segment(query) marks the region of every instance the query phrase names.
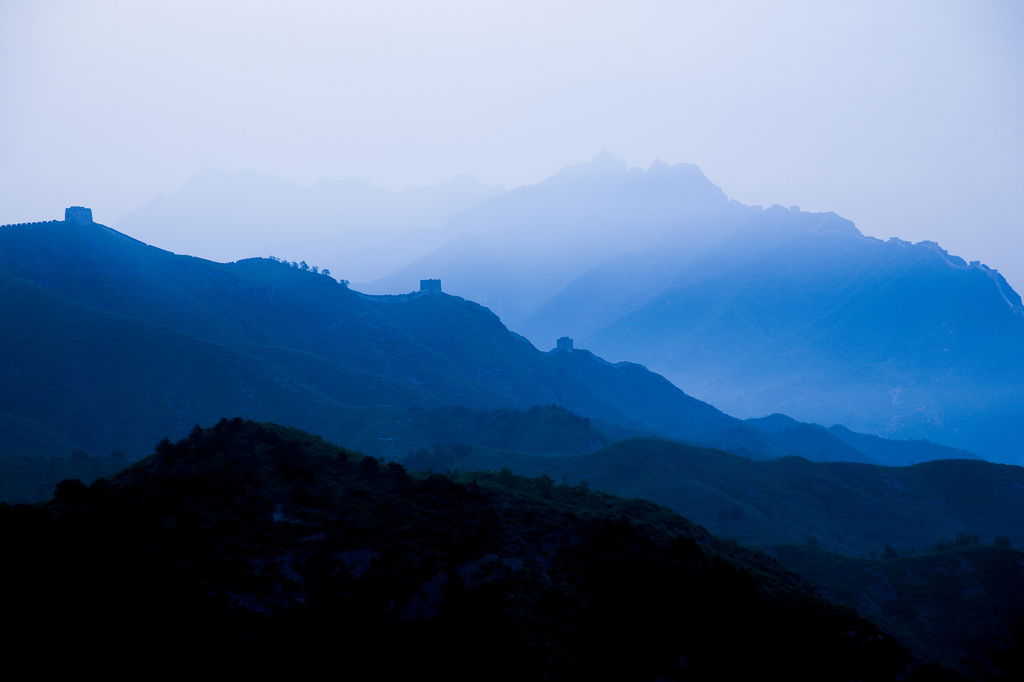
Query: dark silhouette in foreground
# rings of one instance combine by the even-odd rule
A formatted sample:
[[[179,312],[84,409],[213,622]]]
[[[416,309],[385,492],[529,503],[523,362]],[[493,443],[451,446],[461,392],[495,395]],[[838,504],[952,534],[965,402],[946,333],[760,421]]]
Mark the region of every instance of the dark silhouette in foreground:
[[[418,473],[346,450],[303,432],[236,419],[193,432],[179,443],[161,442],[155,454],[111,478],[87,486],[73,479],[59,484],[53,502],[33,507],[0,505],[0,521],[7,559],[0,570],[11,594],[4,616],[14,634],[6,643],[16,659],[45,661],[51,673],[99,669],[114,677],[194,671],[306,678],[320,674],[382,677],[440,675],[445,679],[751,679],[771,670],[793,680],[897,679],[915,666],[910,653],[854,612],[813,595],[801,579],[761,553],[719,540],[671,511],[647,501],[619,498],[542,478],[526,479],[507,472],[455,475]]]

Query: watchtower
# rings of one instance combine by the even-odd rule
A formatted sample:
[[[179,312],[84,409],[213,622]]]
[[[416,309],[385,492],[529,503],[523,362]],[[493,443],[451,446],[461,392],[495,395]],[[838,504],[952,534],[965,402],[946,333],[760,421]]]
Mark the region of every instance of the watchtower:
[[[65,213],[65,222],[80,224],[92,224],[93,222],[92,212],[90,208],[75,206],[66,208]]]
[[[428,279],[424,280],[420,280],[420,292],[425,292],[431,294],[441,294],[442,292],[440,279]]]
[[[573,348],[573,339],[569,337],[562,337],[558,339],[557,338],[556,347],[557,350],[563,350],[567,352],[572,352]]]

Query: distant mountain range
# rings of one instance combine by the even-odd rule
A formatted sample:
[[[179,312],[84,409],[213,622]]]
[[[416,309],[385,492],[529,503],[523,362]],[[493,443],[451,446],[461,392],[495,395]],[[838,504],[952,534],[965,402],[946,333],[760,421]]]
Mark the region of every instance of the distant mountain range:
[[[844,424],[852,430],[895,439],[926,439],[1006,462],[1024,462],[1024,442],[1016,425],[1024,418],[1024,311],[1020,297],[999,274],[979,263],[967,263],[931,242],[880,241],[862,234],[851,222],[831,213],[810,214],[795,208],[747,206],[731,200],[693,165],[655,163],[648,169],[631,168],[605,150],[589,162],[568,167],[539,184],[504,192],[463,177],[435,187],[392,192],[357,181],[325,181],[308,190],[256,173],[226,174],[207,169],[174,196],[160,198],[118,222],[118,227],[155,244],[171,247],[175,239],[224,232],[236,245],[327,268],[369,294],[392,294],[415,290],[419,279],[442,278],[446,291],[487,306],[510,328],[545,350],[563,335],[606,359],[641,362],[691,394],[743,419],[783,412],[807,423]]]
[[[1017,426],[1024,417],[1024,311],[1020,297],[1001,275],[980,263],[968,263],[931,242],[882,241],[863,235],[851,222],[831,213],[810,214],[793,207],[749,207],[730,200],[694,166],[655,164],[647,170],[631,169],[604,151],[591,162],[567,168],[539,185],[519,188],[453,215],[445,229],[460,236],[387,278],[366,285],[366,291],[383,292],[408,288],[417,277],[442,277],[449,291],[489,306],[511,328],[545,348],[565,334],[606,359],[640,361],[690,393],[740,417],[759,417],[779,410],[806,422],[842,423],[855,430],[893,438],[929,439],[1007,462],[1023,461],[1024,443]]]
[[[633,362],[610,364],[586,350],[542,352],[508,329],[486,308],[447,294],[372,297],[353,291],[327,276],[264,258],[221,264],[162,251],[95,224],[48,223],[0,230],[0,311],[8,321],[0,346],[8,370],[0,374],[0,417],[8,436],[0,447],[0,454],[54,456],[79,448],[98,456],[118,448],[135,457],[165,435],[176,437],[223,416],[244,415],[308,429],[374,455],[396,458],[423,447],[450,442],[542,452],[579,451],[579,442],[598,448],[627,437],[655,435],[718,447],[760,460],[796,454],[817,460],[846,460],[903,465],[926,459],[974,456],[932,444],[879,441],[868,455],[869,445],[851,445],[849,431],[833,432],[808,424],[743,422],[685,394],[662,377]],[[509,422],[508,432],[536,432],[535,440],[495,441],[480,424]],[[596,421],[597,429],[547,411],[515,412],[539,405],[556,405]],[[566,429],[576,435],[551,435]]]
[[[642,305],[590,335],[582,344],[614,359],[626,354],[662,373],[678,385],[742,417],[782,411],[809,422],[842,422],[855,430],[893,437],[927,438],[980,453],[989,458],[1016,462],[1024,453],[1024,444],[1016,425],[1024,415],[1024,321],[1020,298],[1001,276],[979,264],[968,264],[931,243],[883,242],[862,236],[839,218],[772,209],[686,268]],[[746,250],[742,263],[728,259]]]
[[[675,251],[697,253],[714,244],[755,211],[730,200],[691,163],[672,167],[658,161],[646,171],[631,168],[604,150],[590,162],[570,166],[537,185],[520,187],[452,216],[446,227],[454,239],[443,247],[416,260],[389,277],[360,287],[369,293],[389,293],[406,290],[428,271],[443,279],[451,292],[490,307],[510,328],[520,329],[524,320],[583,273],[623,253],[659,248],[667,239],[676,245]],[[562,334],[575,335],[575,331],[563,321],[540,334],[526,333],[540,348]]]
[[[324,179],[307,188],[266,173],[247,171],[231,173],[207,167],[190,179],[180,190],[170,195],[158,194],[150,202],[118,219],[113,225],[120,231],[160,248],[222,262],[272,255],[294,261],[310,260],[310,264],[336,272],[341,277],[355,281],[367,281],[388,275],[418,257],[445,244],[452,236],[442,229],[450,216],[487,198],[502,195],[504,188],[487,186],[466,175],[433,186],[409,188],[400,192],[373,186],[366,180],[352,179],[340,180]]]

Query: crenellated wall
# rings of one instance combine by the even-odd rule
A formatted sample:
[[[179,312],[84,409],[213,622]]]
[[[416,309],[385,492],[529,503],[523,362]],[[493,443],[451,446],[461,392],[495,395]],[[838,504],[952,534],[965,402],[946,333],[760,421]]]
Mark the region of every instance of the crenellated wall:
[[[26,227],[46,225],[50,224],[64,222],[57,220],[52,220],[48,221],[42,221],[26,223],[20,223],[0,225],[0,229],[11,227]]]
[[[359,297],[371,300],[385,302],[397,302],[406,301],[425,296],[431,295],[431,292],[421,290],[405,294],[389,295],[388,294],[380,295],[367,294],[362,292],[354,291]]]

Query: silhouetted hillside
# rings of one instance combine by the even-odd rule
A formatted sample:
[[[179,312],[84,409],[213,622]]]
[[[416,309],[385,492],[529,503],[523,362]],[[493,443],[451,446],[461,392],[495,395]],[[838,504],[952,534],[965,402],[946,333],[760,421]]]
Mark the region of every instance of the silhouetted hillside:
[[[818,594],[854,609],[914,651],[957,671],[969,679],[1020,679],[1024,671],[1024,592],[1019,588],[1024,554],[1011,549],[1006,538],[997,541],[998,545],[980,544],[976,536],[962,534],[930,551],[912,553],[888,550],[885,557],[877,560],[839,556],[808,545],[790,545],[768,548],[768,552],[783,564],[816,583]]]
[[[411,289],[419,277],[442,276],[449,290],[490,307],[513,329],[544,349],[565,334],[606,359],[639,361],[689,393],[742,418],[782,411],[804,422],[842,424],[856,431],[897,439],[929,440],[1001,461],[1016,462],[1024,455],[1014,425],[1024,416],[1024,363],[1018,350],[1024,346],[1024,310],[1019,296],[997,272],[946,253],[936,243],[885,242],[863,235],[853,223],[832,213],[805,213],[794,207],[747,207],[730,200],[693,166],[655,163],[648,170],[632,169],[605,152],[590,162],[570,167],[537,185],[519,188],[454,215],[446,225],[451,241],[388,278],[367,285],[367,292],[395,292]],[[822,452],[842,452],[845,448],[834,442]]]
[[[194,431],[176,445],[163,440],[155,454],[118,475],[86,487],[73,479],[59,485],[56,500],[42,507],[0,507],[5,549],[20,560],[2,562],[3,584],[19,586],[5,610],[9,647],[31,661],[47,655],[49,675],[101,669],[108,678],[135,677],[159,663],[161,674],[178,675],[200,668],[218,675],[305,678],[320,674],[392,678],[430,673],[445,679],[750,679],[771,668],[797,680],[897,679],[914,663],[909,653],[852,611],[813,596],[802,581],[766,556],[716,539],[676,514],[646,501],[617,498],[541,478],[528,480],[508,473],[461,476],[410,474],[402,466],[360,456],[298,431],[236,419]]]
[[[0,375],[0,415],[6,435],[0,454],[52,457],[83,449],[95,455],[119,448],[138,458],[160,433],[184,434],[194,424],[226,413],[248,415],[306,428],[377,456],[400,457],[411,450],[455,443],[530,452],[581,452],[580,443],[607,445],[614,440],[654,434],[716,447],[760,460],[796,454],[810,458],[901,463],[898,445],[871,439],[863,440],[871,456],[817,427],[801,426],[812,438],[756,430],[683,393],[661,377],[633,363],[609,364],[584,349],[543,353],[506,328],[488,309],[452,296],[366,297],[317,272],[262,258],[223,265],[150,248],[103,226],[55,223],[0,231],[0,310],[10,322],[0,342],[11,371]],[[512,413],[539,405],[557,405],[600,423],[581,431],[554,412]],[[951,456],[939,447],[918,442],[914,458]],[[495,440],[498,423],[507,435]],[[463,407],[462,415],[444,409]]]
[[[102,226],[57,224],[0,230],[0,313],[10,321],[0,339],[0,350],[10,369],[0,375],[0,413],[95,454],[119,448],[134,456],[162,434],[183,435],[195,424],[228,415],[246,415],[306,428],[346,443],[364,433],[367,408],[468,406],[478,409],[524,409],[551,403],[618,425],[679,437],[736,422],[711,406],[688,397],[663,378],[634,363],[609,364],[585,350],[545,354],[505,328],[493,313],[474,303],[447,295],[371,298],[352,291],[330,277],[263,258],[222,265],[149,247]]]

